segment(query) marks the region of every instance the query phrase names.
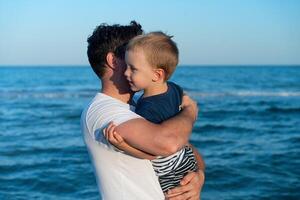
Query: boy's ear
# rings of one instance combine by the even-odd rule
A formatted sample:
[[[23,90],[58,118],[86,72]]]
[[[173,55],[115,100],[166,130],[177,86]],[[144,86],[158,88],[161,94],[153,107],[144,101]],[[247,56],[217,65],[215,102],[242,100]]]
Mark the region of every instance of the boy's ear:
[[[106,58],[106,62],[109,68],[114,69],[115,69],[116,65],[116,59],[115,55],[111,52],[109,52],[108,54],[107,52]]]
[[[154,69],[154,74],[153,81],[155,82],[159,80],[164,80],[165,76],[165,71],[163,69],[159,68],[158,69]]]

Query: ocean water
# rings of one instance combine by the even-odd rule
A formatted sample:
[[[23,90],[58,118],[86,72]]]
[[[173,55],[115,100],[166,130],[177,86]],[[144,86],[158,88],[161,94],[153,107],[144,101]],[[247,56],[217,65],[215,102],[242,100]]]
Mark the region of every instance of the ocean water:
[[[202,193],[202,199],[207,200],[222,199],[226,200],[241,199],[245,200],[264,199],[300,199],[300,67],[267,67],[263,66],[251,67],[179,67],[171,79],[181,85],[187,93],[197,101],[200,108],[199,115],[191,136],[191,143],[197,147],[205,159],[206,165],[206,181]],[[80,132],[80,115],[82,110],[100,88],[100,83],[89,67],[1,67],[0,73],[0,199],[99,199],[99,196],[89,157]]]

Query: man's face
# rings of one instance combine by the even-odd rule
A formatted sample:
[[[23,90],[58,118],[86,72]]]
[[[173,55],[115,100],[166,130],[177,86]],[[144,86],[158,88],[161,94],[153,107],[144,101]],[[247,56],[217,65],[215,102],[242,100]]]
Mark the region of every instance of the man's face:
[[[116,79],[118,82],[117,84],[119,89],[122,88],[122,93],[132,93],[132,89],[131,91],[130,86],[127,79],[124,74],[126,70],[127,65],[126,64],[125,59],[119,58],[117,58],[116,61],[117,62],[116,64],[117,66],[115,70],[114,71],[114,75],[112,75],[116,77],[115,81]]]
[[[126,77],[129,82],[130,87],[132,91],[137,91],[142,90],[146,88],[151,85],[153,79],[154,73],[153,69],[152,68],[146,59],[146,58],[142,49],[135,49],[137,50],[132,50],[126,51],[125,57],[126,65],[127,63],[127,68],[125,72]]]
[[[124,73],[127,67],[127,65],[125,61],[125,59],[119,58],[117,58],[117,63],[118,67],[120,70],[122,74],[123,76],[124,74]]]

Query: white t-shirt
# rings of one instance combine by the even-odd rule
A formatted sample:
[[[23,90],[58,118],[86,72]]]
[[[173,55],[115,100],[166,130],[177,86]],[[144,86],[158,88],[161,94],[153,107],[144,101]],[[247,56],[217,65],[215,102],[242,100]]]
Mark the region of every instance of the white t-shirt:
[[[164,199],[164,196],[150,161],[133,157],[116,150],[105,138],[102,130],[112,121],[117,125],[134,118],[138,118],[141,117],[130,110],[130,105],[113,98],[102,93],[98,93],[83,112],[81,118],[81,124],[83,136],[85,142],[93,165],[99,190],[103,200],[157,200]]]

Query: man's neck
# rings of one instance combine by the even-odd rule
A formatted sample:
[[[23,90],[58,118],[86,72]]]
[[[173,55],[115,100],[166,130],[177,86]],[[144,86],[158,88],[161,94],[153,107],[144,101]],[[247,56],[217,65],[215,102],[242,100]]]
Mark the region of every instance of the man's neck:
[[[104,85],[102,85],[102,87],[101,92],[109,96],[119,100],[125,103],[129,103],[133,95],[130,93],[125,93],[121,94],[119,90],[112,86],[111,87]]]
[[[144,93],[143,97],[147,97],[161,94],[167,92],[168,88],[167,82],[162,82],[164,83],[154,84],[153,85],[149,87],[144,89]]]

